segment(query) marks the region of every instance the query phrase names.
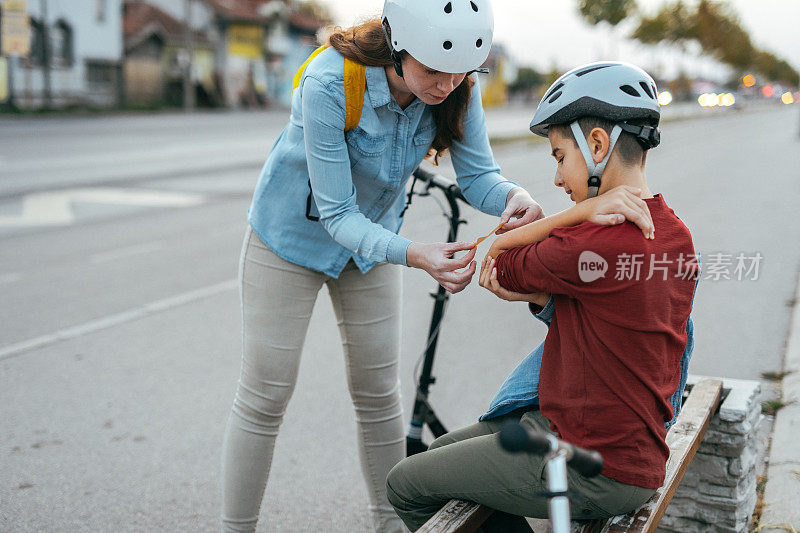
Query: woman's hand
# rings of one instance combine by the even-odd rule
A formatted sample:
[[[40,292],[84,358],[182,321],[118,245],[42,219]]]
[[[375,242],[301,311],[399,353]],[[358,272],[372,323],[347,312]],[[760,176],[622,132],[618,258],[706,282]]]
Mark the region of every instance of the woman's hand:
[[[496,259],[487,255],[482,262],[481,271],[479,281],[480,286],[485,288],[500,298],[507,301],[524,301],[533,303],[543,307],[547,304],[550,295],[546,293],[535,293],[525,294],[512,292],[502,287],[497,280],[497,274],[495,265]]]
[[[516,187],[509,192],[506,203],[506,207],[502,214],[500,221],[505,225],[496,232],[498,235],[519,227],[526,225],[545,216],[540,205],[534,201],[528,192],[520,187]],[[513,221],[509,221],[513,217],[517,219]]]
[[[453,294],[460,292],[469,284],[476,270],[476,263],[474,259],[477,248],[473,243],[435,243],[429,244],[413,242],[407,249],[407,265],[423,269],[430,275],[443,287],[449,292]],[[458,259],[452,258],[456,252],[470,250],[463,258]],[[466,268],[462,273],[455,271]]]
[[[622,223],[626,219],[637,225],[642,231],[646,238],[655,239],[654,224],[649,209],[645,201],[639,196],[642,189],[625,185],[621,185],[603,194],[580,203],[578,205],[585,209],[586,220],[602,225],[614,225]]]

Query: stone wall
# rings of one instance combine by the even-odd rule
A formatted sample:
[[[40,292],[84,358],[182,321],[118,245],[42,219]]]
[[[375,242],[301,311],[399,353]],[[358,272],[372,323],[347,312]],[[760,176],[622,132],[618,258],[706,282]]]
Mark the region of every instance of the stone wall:
[[[698,450],[659,525],[659,531],[689,533],[714,531],[739,533],[747,531],[756,503],[756,466],[763,462],[766,451],[766,445],[758,434],[765,418],[761,413],[761,387],[758,381],[723,379],[723,392],[724,398],[718,413],[713,417],[708,430]],[[695,383],[702,376],[689,376],[689,383]]]

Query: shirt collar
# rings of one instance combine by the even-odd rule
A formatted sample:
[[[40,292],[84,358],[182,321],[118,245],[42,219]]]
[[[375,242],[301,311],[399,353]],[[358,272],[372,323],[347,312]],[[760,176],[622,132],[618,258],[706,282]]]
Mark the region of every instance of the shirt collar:
[[[368,93],[373,109],[390,103],[391,97],[389,87],[384,68],[380,66],[379,67],[365,66]]]

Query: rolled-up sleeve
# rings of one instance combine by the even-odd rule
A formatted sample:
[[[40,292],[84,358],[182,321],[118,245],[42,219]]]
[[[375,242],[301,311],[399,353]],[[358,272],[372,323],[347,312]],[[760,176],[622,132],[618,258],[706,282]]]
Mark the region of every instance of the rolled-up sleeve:
[[[537,292],[574,296],[579,293],[583,284],[577,274],[579,250],[572,238],[565,235],[557,228],[543,241],[524,246],[513,248],[498,255],[496,263],[498,281],[501,286],[513,292],[527,294]]]
[[[468,110],[463,125],[463,140],[454,142],[451,151],[451,158],[461,190],[471,205],[488,214],[499,216],[505,208],[507,195],[517,184],[502,177],[500,173],[500,168],[493,156],[487,132],[485,114],[482,105],[480,86],[475,74],[475,82],[471,91]]]
[[[320,214],[320,222],[337,243],[369,260],[406,265],[406,250],[411,242],[363,216],[356,201],[356,190],[352,178],[349,155],[344,134],[346,111],[345,113],[343,90],[327,86],[312,76],[305,76],[302,88],[302,115],[308,168],[314,199]]]

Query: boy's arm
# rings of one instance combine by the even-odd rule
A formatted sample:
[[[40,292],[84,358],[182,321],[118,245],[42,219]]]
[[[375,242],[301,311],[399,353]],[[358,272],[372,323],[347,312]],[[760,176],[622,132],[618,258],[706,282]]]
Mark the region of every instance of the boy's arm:
[[[510,231],[499,236],[493,243],[487,255],[495,258],[501,253],[512,248],[523,246],[543,241],[554,228],[575,226],[585,221],[587,217],[585,206],[577,203],[575,206],[555,214],[533,222],[527,225]]]
[[[602,225],[613,225],[621,223],[626,219],[637,225],[643,232],[647,238],[654,239],[654,226],[647,205],[639,196],[641,189],[625,185],[621,185],[597,197],[585,200],[559,213],[536,221],[503,234],[495,240],[488,253],[492,257],[496,257],[505,250],[538,242],[544,240],[554,228],[575,226],[585,221],[590,221]]]
[[[534,293],[545,293],[565,295],[574,298],[598,291],[606,295],[613,290],[613,276],[603,276],[599,279],[584,281],[579,272],[579,263],[584,252],[590,248],[608,264],[614,264],[613,258],[616,253],[612,236],[614,232],[605,226],[595,225],[588,226],[584,225],[579,227],[555,228],[548,237],[541,241],[529,245],[512,248],[500,254],[495,261],[498,282],[501,287],[510,291],[523,294]]]

